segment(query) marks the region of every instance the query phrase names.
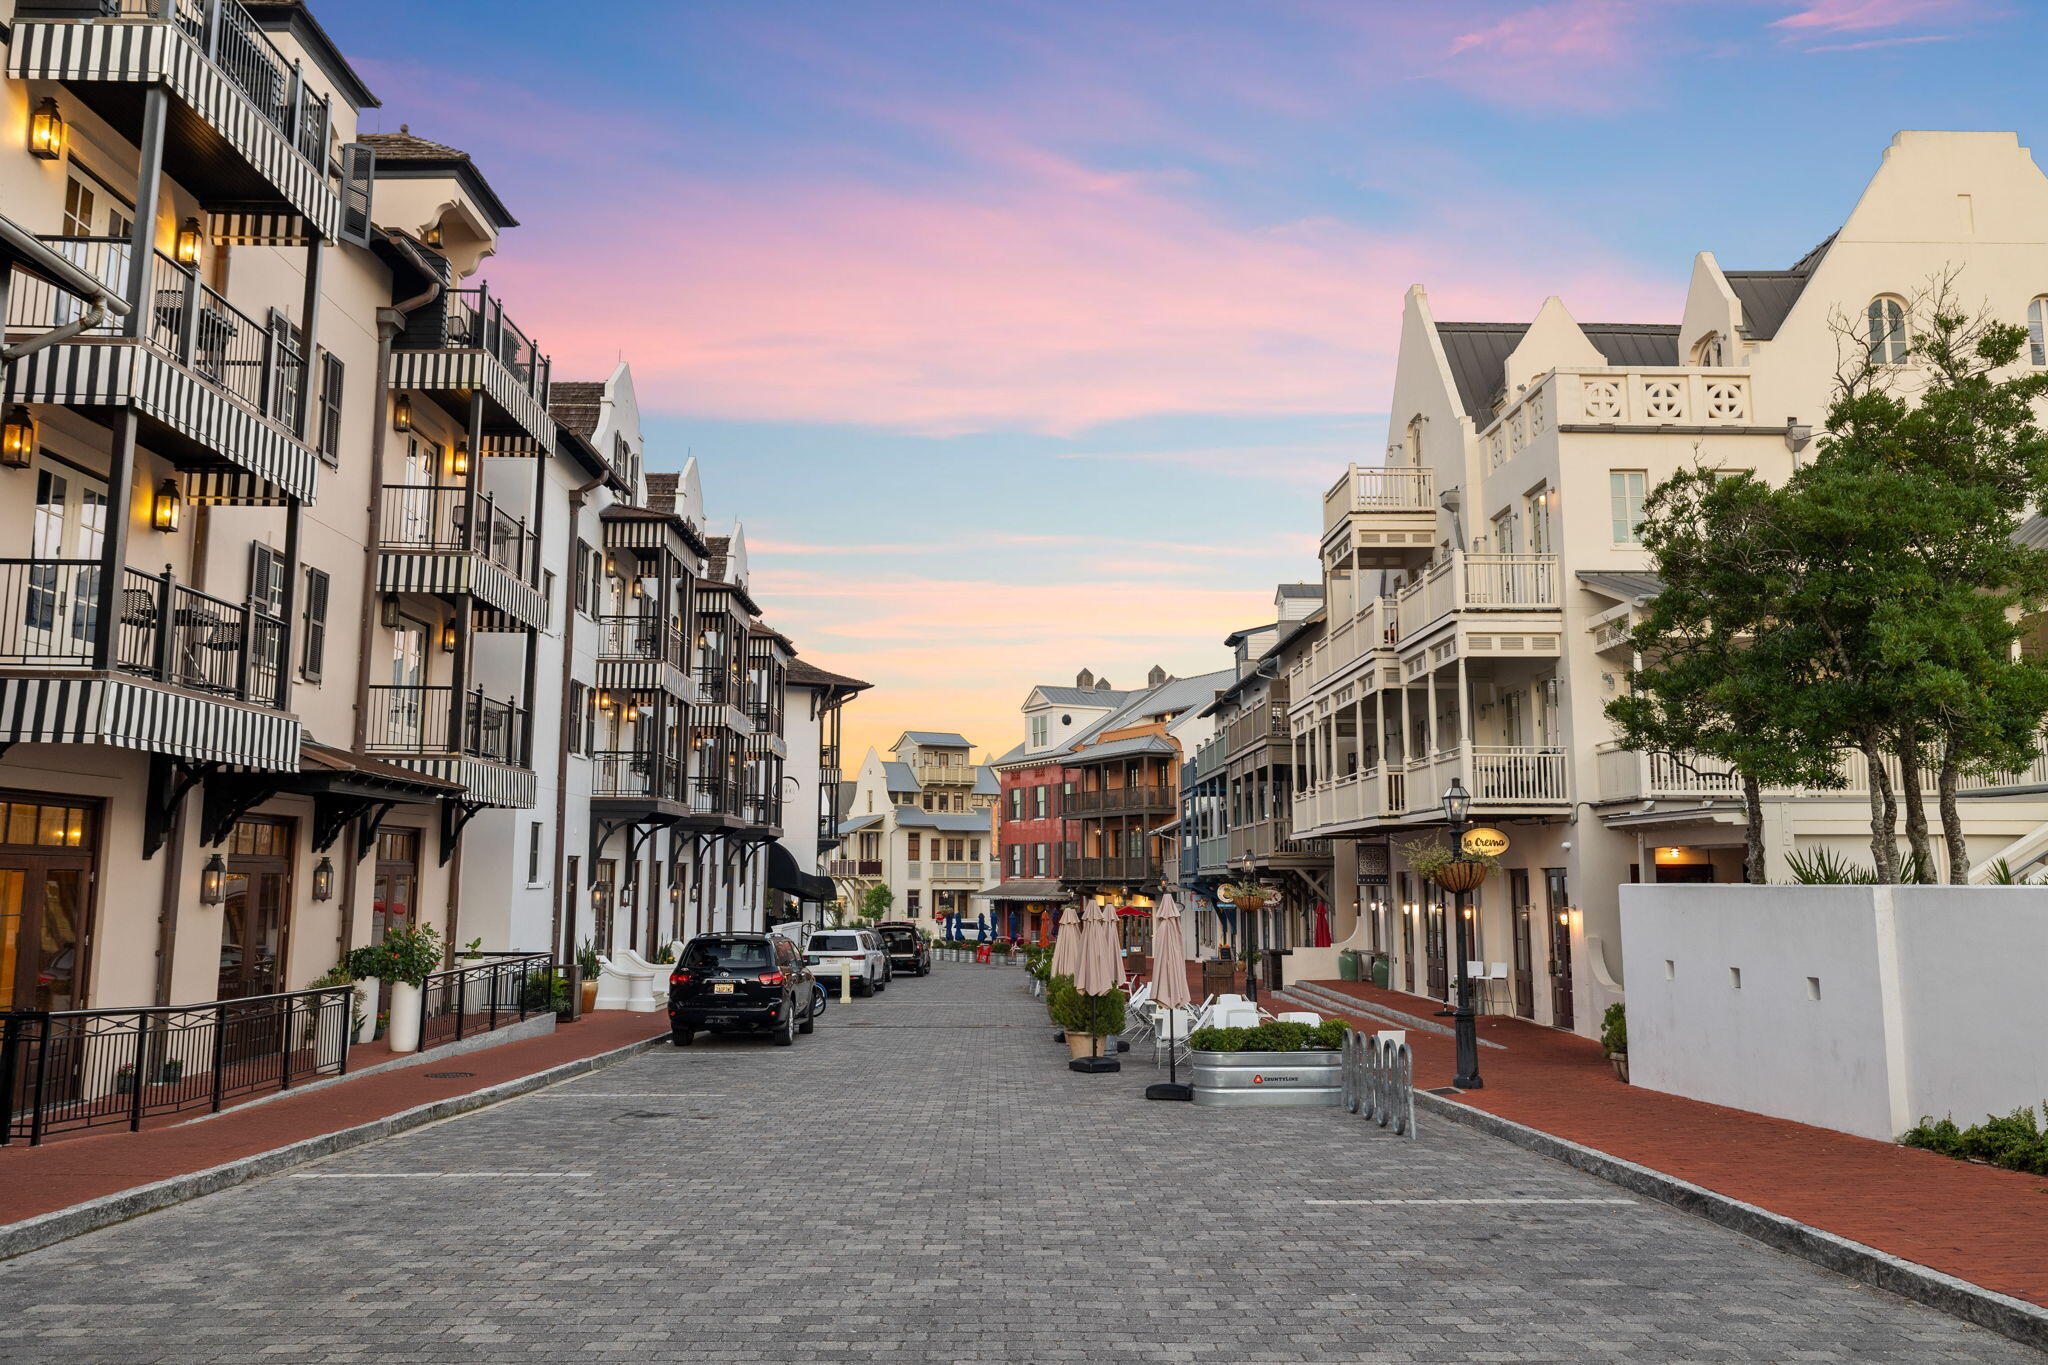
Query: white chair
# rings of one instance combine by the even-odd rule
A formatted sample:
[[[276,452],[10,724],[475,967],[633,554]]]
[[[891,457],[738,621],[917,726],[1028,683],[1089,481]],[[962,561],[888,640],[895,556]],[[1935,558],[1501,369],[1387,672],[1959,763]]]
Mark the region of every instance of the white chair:
[[[1186,1062],[1191,1051],[1190,1037],[1198,1030],[1217,1025],[1216,1000],[1212,997],[1189,1011],[1183,1012],[1188,1016],[1183,1020],[1178,1018],[1174,1021],[1168,1049],[1175,1063]],[[1155,1053],[1155,1066],[1160,1057]]]
[[[1486,979],[1486,998],[1491,1007],[1487,1012],[1502,1014],[1512,1013],[1512,997],[1509,980],[1509,964],[1502,962],[1489,963]]]
[[[1278,1014],[1278,1021],[1304,1024],[1312,1028],[1319,1027],[1323,1021],[1323,1017],[1318,1013],[1310,1011],[1289,1011]]]

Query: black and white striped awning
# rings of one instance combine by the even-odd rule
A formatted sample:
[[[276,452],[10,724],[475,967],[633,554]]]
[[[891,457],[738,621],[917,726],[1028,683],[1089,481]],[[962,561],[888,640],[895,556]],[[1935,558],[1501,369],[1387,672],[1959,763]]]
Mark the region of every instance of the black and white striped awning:
[[[551,451],[557,431],[543,401],[517,380],[510,370],[493,355],[483,350],[398,350],[392,355],[392,388],[427,392],[482,391],[535,441]]]
[[[60,344],[22,358],[14,364],[9,401],[88,407],[131,407],[165,425],[236,468],[218,476],[188,480],[188,493],[199,501],[279,506],[292,496],[311,504],[317,492],[319,461],[311,449],[274,424],[264,420],[148,346],[135,342]]]
[[[466,800],[490,806],[515,809],[531,809],[537,802],[537,780],[534,772],[483,759],[464,757],[399,758],[390,760],[463,786]]]
[[[208,215],[206,232],[215,246],[254,246],[293,247],[307,245],[310,239],[306,221],[302,215],[289,213],[235,212],[213,212]]]
[[[166,23],[90,23],[20,20],[14,24],[7,74],[18,79],[89,83],[162,84],[194,110],[325,239],[334,240],[340,234],[342,207],[339,195],[330,187],[325,167],[305,158],[177,25]]]
[[[688,705],[698,705],[700,693],[693,675],[662,659],[601,659],[597,663],[597,683],[601,690],[617,692],[664,692]]]
[[[481,452],[486,457],[536,458],[547,454],[547,450],[540,441],[525,435],[505,433],[486,433],[482,439]]]
[[[302,726],[296,717],[276,711],[164,689],[139,680],[84,676],[0,678],[0,743],[97,744],[273,771],[297,770]]]
[[[381,591],[471,596],[531,629],[546,630],[548,621],[548,604],[541,592],[483,557],[470,552],[385,550],[380,553],[377,585]]]

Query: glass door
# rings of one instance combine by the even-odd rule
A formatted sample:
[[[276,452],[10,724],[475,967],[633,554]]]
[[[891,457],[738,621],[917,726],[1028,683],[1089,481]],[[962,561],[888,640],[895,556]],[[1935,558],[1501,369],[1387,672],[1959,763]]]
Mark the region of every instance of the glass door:
[[[89,661],[96,619],[100,568],[96,562],[102,551],[106,512],[105,484],[68,468],[45,463],[37,472],[37,489],[31,529],[31,554],[41,562],[31,567],[25,584],[20,648],[8,651],[24,657]],[[138,604],[138,610],[155,611],[153,604]]]
[[[1575,1027],[1575,1014],[1572,963],[1572,941],[1566,869],[1553,868],[1544,870],[1546,889],[1546,916],[1549,926],[1551,982],[1552,986],[1553,1026],[1568,1030]]]
[[[427,662],[429,629],[426,624],[410,617],[401,617],[393,632],[393,649],[390,677],[391,689],[386,695],[386,735],[388,746],[407,752],[424,751]]]
[[[1508,871],[1513,931],[1514,1012],[1520,1017],[1534,1018],[1533,952],[1529,877],[1527,869],[1515,868]]]

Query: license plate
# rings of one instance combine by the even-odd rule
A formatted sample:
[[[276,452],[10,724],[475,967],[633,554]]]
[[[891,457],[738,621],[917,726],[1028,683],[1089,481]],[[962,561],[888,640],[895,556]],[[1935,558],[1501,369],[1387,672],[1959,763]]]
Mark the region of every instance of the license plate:
[[[722,982],[713,984],[713,993],[716,995],[730,995],[734,993],[735,989],[734,983],[728,983]]]

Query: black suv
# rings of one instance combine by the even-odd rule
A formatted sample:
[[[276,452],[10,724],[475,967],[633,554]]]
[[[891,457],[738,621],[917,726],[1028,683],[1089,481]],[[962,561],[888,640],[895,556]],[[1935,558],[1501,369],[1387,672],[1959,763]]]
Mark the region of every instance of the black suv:
[[[811,1033],[815,1027],[813,974],[788,938],[771,933],[720,933],[691,939],[671,973],[668,1006],[673,1044],[689,1046],[699,1028],[716,1033],[767,1031],[777,1045],[792,1045],[798,1033]]]
[[[892,970],[920,976],[928,975],[931,970],[931,951],[928,940],[913,922],[884,922],[875,925],[876,935],[887,952]]]

